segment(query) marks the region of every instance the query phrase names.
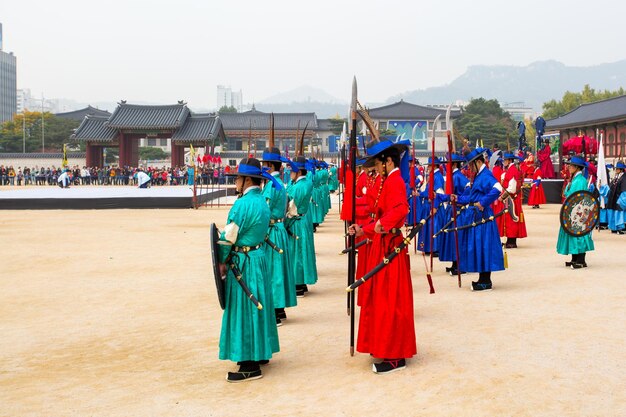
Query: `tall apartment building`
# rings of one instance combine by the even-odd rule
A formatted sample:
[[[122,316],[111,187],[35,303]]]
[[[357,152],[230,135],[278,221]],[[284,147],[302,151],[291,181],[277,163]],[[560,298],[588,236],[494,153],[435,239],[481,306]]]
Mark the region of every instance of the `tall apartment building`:
[[[0,122],[12,120],[14,115],[17,111],[17,95],[16,72],[16,57],[11,53],[7,53],[3,51],[2,26],[0,22]]]
[[[243,110],[242,104],[243,106],[242,92],[241,90],[233,92],[231,87],[227,87],[222,85],[217,85],[217,110],[225,106],[229,107],[233,107],[239,111]]]

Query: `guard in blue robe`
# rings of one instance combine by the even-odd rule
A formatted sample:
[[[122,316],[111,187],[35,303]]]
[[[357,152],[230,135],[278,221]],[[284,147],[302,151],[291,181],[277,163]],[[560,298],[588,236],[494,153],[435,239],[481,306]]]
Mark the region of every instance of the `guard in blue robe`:
[[[445,270],[452,275],[457,275],[457,259],[455,233],[441,233],[441,243],[439,255],[439,260],[452,262],[451,267]],[[463,195],[469,184],[469,180],[460,170],[460,164],[465,162],[465,158],[457,154],[452,154],[453,172],[453,178],[452,193],[456,195]],[[445,218],[444,225],[449,223],[452,219],[453,211],[451,205],[447,204],[445,211]],[[449,196],[445,196],[443,201],[449,201]],[[449,224],[448,228],[453,228],[454,222]],[[461,249],[461,242],[459,239],[459,252]],[[461,272],[465,272],[463,268]],[[457,216],[459,214],[457,209]]]
[[[450,196],[451,202],[457,201],[459,206],[466,206],[459,215],[458,226],[476,223],[476,226],[464,229],[459,237],[461,241],[459,246],[463,248],[460,255],[460,264],[462,269],[467,272],[479,272],[479,280],[472,283],[472,291],[484,291],[492,289],[491,272],[504,270],[504,260],[499,233],[495,221],[490,221],[478,224],[483,219],[487,219],[494,214],[490,205],[501,195],[502,187],[485,165],[485,153],[489,150],[482,148],[477,148],[466,156],[469,167],[474,176],[473,181],[463,194]]]
[[[440,236],[431,239],[434,233],[441,229],[445,222],[445,210],[440,210],[442,201],[441,198],[444,194],[444,189],[445,185],[443,176],[438,167],[442,163],[439,159],[435,157],[434,167],[434,171],[430,172],[433,168],[432,163],[432,156],[428,160],[428,165],[429,175],[433,175],[434,184],[434,205],[437,210],[433,217],[434,222],[429,219],[423,226],[418,235],[418,250],[427,254],[433,252],[437,257],[440,247]],[[420,193],[422,200],[422,204],[420,220],[427,218],[430,214],[433,206],[433,202],[429,200],[429,194],[430,180],[428,177],[425,181],[426,190]],[[431,248],[431,240],[433,241]]]

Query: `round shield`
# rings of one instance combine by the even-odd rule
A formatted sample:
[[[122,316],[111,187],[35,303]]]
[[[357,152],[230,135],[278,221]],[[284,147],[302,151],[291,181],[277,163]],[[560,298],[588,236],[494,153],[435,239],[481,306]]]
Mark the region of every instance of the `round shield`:
[[[218,257],[219,251],[218,247],[219,236],[219,232],[214,222],[210,227],[211,248],[214,278],[215,280],[218,298],[220,306],[224,311],[225,307],[225,287],[224,280],[221,275],[219,265]]]
[[[566,233],[572,236],[577,237],[585,236],[593,230],[599,221],[599,213],[600,207],[598,199],[589,191],[579,191],[570,195],[564,202],[560,212],[560,222],[562,227]]]

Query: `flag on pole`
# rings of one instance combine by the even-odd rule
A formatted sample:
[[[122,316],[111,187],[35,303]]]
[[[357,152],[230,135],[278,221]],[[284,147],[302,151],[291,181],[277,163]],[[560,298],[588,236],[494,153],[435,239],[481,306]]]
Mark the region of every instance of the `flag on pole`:
[[[603,133],[600,133],[600,138],[598,151],[597,168],[597,174],[596,187],[599,192],[603,186],[608,186],[608,180],[606,170],[606,163],[604,155],[603,142]],[[601,208],[605,209],[605,203],[604,198],[600,198],[600,202]]]
[[[189,156],[190,166],[195,167],[195,152],[192,144],[190,144],[190,152]]]
[[[65,144],[63,144],[63,153],[62,166],[63,168],[67,168],[68,167],[67,150],[67,145]]]

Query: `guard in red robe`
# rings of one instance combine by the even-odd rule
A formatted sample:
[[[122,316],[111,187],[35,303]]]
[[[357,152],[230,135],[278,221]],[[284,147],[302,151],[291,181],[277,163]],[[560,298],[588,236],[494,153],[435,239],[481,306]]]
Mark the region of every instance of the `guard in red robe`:
[[[410,272],[409,256],[406,247],[388,264],[372,277],[368,297],[362,301],[360,314],[357,345],[357,352],[370,353],[373,357],[383,359],[378,363],[374,363],[372,370],[376,373],[388,373],[405,368],[406,360],[417,353],[414,322],[412,286]],[[368,149],[368,154],[382,179],[382,186],[373,217],[367,224],[350,226],[349,232],[358,236],[363,235],[372,240],[368,256],[370,265],[380,263],[386,255],[402,242],[403,235],[401,230],[409,210],[406,194],[406,186],[399,166],[405,167],[404,161],[406,160],[406,175],[408,179],[408,146],[385,141],[376,143]]]
[[[522,201],[521,186],[523,182],[523,178],[520,171],[515,165],[514,161],[520,159],[511,153],[505,153],[503,157],[505,170],[502,184],[503,188],[507,191],[513,200],[516,214],[518,218],[516,222],[510,214],[504,215],[504,222],[501,236],[507,237],[506,248],[517,248],[516,242],[517,238],[523,238],[527,237],[527,233],[523,214]]]
[[[553,165],[550,156],[552,152],[549,143],[549,139],[545,139],[544,146],[542,149],[537,151],[537,159],[540,164],[540,169],[542,173],[542,178],[547,179],[551,179],[555,178],[555,174]]]
[[[540,208],[540,205],[546,203],[546,199],[544,191],[541,183],[542,179],[542,173],[538,162],[536,162],[536,167],[532,178],[533,180],[529,194],[528,201],[528,205],[535,209],[536,208]]]
[[[498,158],[495,163],[492,169],[492,173],[493,175],[501,186],[504,172],[502,159]],[[500,199],[496,199],[492,204],[492,209],[494,213],[498,213],[504,208],[504,204]],[[501,216],[495,219],[500,236],[503,236],[504,220],[504,216]]]
[[[368,223],[374,210],[374,204],[373,197],[378,191],[373,189],[376,182],[376,176],[372,169],[363,169],[362,166],[365,161],[364,159],[358,159],[357,164],[362,169],[357,178],[356,203],[356,224],[364,224]],[[365,244],[357,249],[358,254],[357,258],[356,279],[363,277],[367,273],[368,267],[368,255],[370,244]],[[357,305],[361,306],[362,301],[367,295],[369,291],[369,281],[359,287],[357,295]],[[368,238],[366,236],[355,237],[355,245]]]

